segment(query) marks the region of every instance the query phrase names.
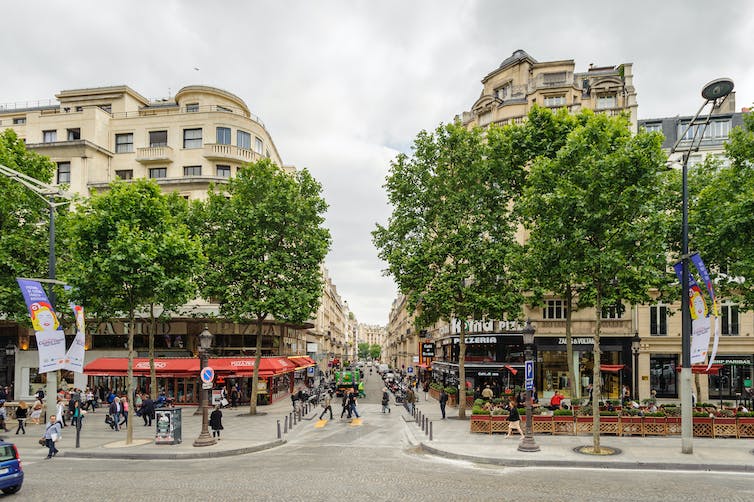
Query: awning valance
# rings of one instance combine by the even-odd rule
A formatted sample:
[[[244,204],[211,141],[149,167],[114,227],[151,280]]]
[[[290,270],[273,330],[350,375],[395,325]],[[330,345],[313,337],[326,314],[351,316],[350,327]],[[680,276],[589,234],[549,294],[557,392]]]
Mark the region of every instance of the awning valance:
[[[698,364],[696,365],[691,365],[692,374],[711,374],[715,375],[719,374],[719,371],[723,368],[723,364],[712,364],[709,370],[707,370],[707,364]],[[682,368],[681,366],[676,366],[676,371],[680,372]]]
[[[625,368],[624,364],[615,365],[611,364],[601,364],[599,369],[603,372],[617,373]]]
[[[308,356],[288,356],[288,358],[291,362],[295,364],[297,369],[302,368],[307,368],[316,365],[316,362]]]
[[[199,360],[195,358],[161,358],[155,360],[155,370],[158,377],[175,377],[194,376],[198,375],[200,367]],[[91,376],[127,376],[128,362],[128,358],[99,358],[84,366],[84,373]],[[150,364],[148,358],[134,358],[133,363],[133,374],[137,376],[148,376],[150,373]]]

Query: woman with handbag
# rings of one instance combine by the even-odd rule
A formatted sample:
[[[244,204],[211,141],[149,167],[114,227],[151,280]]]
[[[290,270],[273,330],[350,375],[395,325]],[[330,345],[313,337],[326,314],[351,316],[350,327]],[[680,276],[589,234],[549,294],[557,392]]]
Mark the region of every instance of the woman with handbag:
[[[51,415],[49,422],[42,438],[49,450],[48,456],[45,458],[49,459],[57,455],[59,451],[56,447],[55,444],[60,438],[62,434],[61,424],[57,421],[55,415]]]

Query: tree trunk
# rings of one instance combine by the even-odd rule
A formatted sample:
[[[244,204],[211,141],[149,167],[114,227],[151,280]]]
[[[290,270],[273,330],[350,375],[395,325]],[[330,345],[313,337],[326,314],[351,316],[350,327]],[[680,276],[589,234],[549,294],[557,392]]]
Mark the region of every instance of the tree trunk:
[[[127,382],[128,417],[127,422],[126,444],[129,445],[133,443],[133,415],[132,411],[133,407],[133,370],[134,348],[134,334],[135,318],[134,309],[132,308],[129,312],[128,348],[128,359]]]
[[[572,331],[572,315],[573,293],[572,287],[568,284],[566,291],[566,341],[567,363],[570,396],[572,405],[578,395],[577,390],[578,386],[578,382],[576,378],[573,360]]]
[[[154,306],[153,302],[150,306],[150,316],[151,326],[148,338],[149,342],[149,355],[148,353],[150,368],[150,396],[153,401],[157,399],[157,388],[156,372],[154,358],[154,339],[156,331],[156,319],[154,315]]]
[[[595,326],[593,356],[594,361],[593,374],[592,406],[593,420],[593,445],[594,453],[598,454],[601,452],[600,447],[600,437],[599,426],[600,422],[599,407],[599,403],[601,395],[601,373],[600,369],[601,359],[600,341],[601,319],[601,311],[602,301],[601,292],[597,291],[595,302]]]
[[[459,390],[458,394],[459,418],[465,419],[466,401],[465,361],[465,356],[466,346],[465,342],[466,328],[466,319],[460,319],[461,331],[459,341]]]
[[[262,333],[263,317],[258,317],[256,322],[257,326],[256,351],[255,352],[255,362],[252,380],[252,384],[250,402],[250,415],[257,415],[257,409],[258,382],[259,378],[259,368],[261,361]]]

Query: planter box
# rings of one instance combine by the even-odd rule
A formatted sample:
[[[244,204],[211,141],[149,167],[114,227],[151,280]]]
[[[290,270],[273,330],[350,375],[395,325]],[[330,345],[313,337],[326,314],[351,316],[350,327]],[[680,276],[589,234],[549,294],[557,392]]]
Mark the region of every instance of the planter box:
[[[667,435],[667,417],[643,417],[643,433],[645,436],[652,435],[658,435],[663,436]]]
[[[738,438],[738,427],[735,417],[715,417],[713,421],[713,437],[731,437]]]
[[[429,391],[429,395],[433,398],[439,401],[440,391],[436,389],[430,388]]]
[[[470,432],[475,433],[484,433],[491,434],[491,415],[471,415],[470,422]]]
[[[644,436],[643,421],[642,417],[638,416],[621,416],[621,432],[623,436],[631,435]]]
[[[619,416],[600,416],[599,431],[602,434],[613,434],[619,436],[621,433],[621,424]]]
[[[681,417],[667,417],[667,435],[681,435]]]
[[[714,437],[714,431],[713,418],[707,417],[692,417],[693,425],[693,436],[698,437]]]
[[[754,417],[737,417],[738,433],[738,438],[749,438],[754,437]]]
[[[447,405],[453,407],[457,406],[458,400],[458,399],[456,394],[448,394],[448,400]]]
[[[563,434],[574,435],[574,426],[575,422],[573,416],[552,416],[552,422],[553,434]]]
[[[577,435],[581,433],[593,433],[593,416],[577,416],[575,420],[575,434]]]
[[[553,416],[545,415],[533,415],[532,418],[532,432],[541,434],[544,433],[553,434]]]
[[[507,433],[509,429],[508,415],[491,415],[490,433]]]

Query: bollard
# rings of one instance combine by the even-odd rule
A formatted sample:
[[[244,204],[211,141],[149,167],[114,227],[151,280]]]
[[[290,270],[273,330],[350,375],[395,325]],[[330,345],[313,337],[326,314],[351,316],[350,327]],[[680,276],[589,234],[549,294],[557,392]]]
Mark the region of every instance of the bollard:
[[[290,416],[286,415],[284,421],[284,433],[286,434],[288,433],[289,423],[289,417]]]
[[[297,421],[297,413],[294,412],[293,415],[293,425],[296,425]]]
[[[80,446],[80,436],[83,418],[83,415],[80,415],[77,420],[76,429],[76,437],[75,448],[79,448]]]
[[[430,422],[429,427],[429,440],[432,441],[433,439],[433,422]]]
[[[420,424],[422,432],[424,432],[425,428],[425,417],[422,417],[420,421]]]
[[[425,435],[429,435],[430,426],[431,422],[428,417],[427,419],[426,417],[425,430]]]
[[[292,429],[294,424],[294,421],[293,412],[290,412],[289,415],[289,424],[290,424],[289,428]]]
[[[277,439],[281,439],[282,436],[281,431],[281,424],[279,418],[277,421]]]
[[[422,419],[422,430],[426,435],[427,429],[427,425],[428,421],[426,416],[423,416]]]

